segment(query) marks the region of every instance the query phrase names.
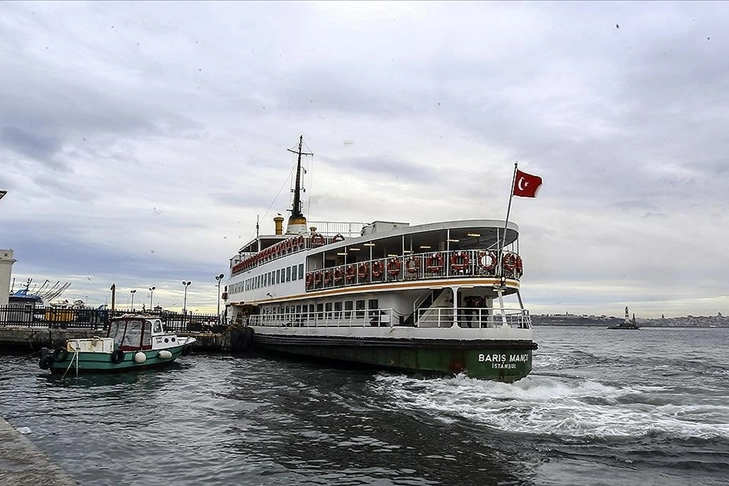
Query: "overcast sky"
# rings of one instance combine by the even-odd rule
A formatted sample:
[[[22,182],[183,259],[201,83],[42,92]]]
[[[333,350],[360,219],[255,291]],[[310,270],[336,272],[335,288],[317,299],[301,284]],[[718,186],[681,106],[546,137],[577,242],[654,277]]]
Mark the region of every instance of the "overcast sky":
[[[110,285],[117,284],[117,302],[125,306],[136,288],[135,305],[150,301],[149,287],[155,286],[154,305],[181,310],[184,280],[192,281],[186,302],[191,311],[216,311],[215,275],[228,272],[228,259],[255,234],[256,217],[260,215],[262,233],[273,232],[272,217],[290,207],[291,148],[302,134],[313,157],[305,196],[309,219],[366,222],[385,220],[425,223],[446,219],[505,218],[514,163],[545,181],[536,199],[515,198],[510,218],[520,226],[525,271],[521,291],[531,313],[622,314],[626,305],[639,317],[729,314],[729,160],[729,6],[723,2],[524,2],[363,2],[163,2],[0,2],[0,188],[9,192],[0,202],[0,248],[14,249],[15,290],[28,278],[72,283],[62,297],[95,305],[110,302]]]

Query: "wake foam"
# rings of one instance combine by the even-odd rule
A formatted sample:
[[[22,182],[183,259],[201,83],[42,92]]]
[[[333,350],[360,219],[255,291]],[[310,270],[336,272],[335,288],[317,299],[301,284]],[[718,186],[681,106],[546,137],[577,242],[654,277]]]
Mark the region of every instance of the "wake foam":
[[[612,386],[591,380],[548,377],[531,375],[513,384],[506,384],[462,377],[420,380],[408,376],[379,374],[374,384],[375,392],[388,396],[388,401],[398,408],[425,410],[446,421],[462,419],[504,432],[559,437],[563,439],[632,438],[657,434],[681,439],[700,438],[729,438],[729,404],[719,401],[697,404],[696,397],[675,393],[669,389],[658,386]]]

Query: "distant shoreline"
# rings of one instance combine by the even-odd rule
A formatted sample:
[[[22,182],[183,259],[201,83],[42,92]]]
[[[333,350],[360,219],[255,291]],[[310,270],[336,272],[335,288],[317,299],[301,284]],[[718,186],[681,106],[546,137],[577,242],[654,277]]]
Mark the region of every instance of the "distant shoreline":
[[[641,327],[664,328],[729,328],[729,318],[720,315],[710,317],[702,316],[696,317],[692,316],[650,319],[636,319],[636,324]],[[603,317],[568,315],[531,315],[532,325],[536,327],[541,326],[597,327],[602,327],[619,326],[625,320],[617,317]]]

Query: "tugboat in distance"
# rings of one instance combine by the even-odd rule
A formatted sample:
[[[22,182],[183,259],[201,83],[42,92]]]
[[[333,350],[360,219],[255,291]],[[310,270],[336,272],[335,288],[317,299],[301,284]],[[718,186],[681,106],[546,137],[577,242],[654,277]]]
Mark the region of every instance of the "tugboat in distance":
[[[629,310],[627,306],[625,308],[625,313],[624,322],[616,326],[611,326],[607,329],[621,329],[636,330],[640,329],[636,322],[634,313],[631,321],[629,317]]]

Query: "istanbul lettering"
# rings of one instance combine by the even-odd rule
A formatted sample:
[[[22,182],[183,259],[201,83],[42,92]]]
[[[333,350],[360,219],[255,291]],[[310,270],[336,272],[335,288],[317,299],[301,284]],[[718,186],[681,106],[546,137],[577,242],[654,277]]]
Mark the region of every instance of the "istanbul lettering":
[[[525,353],[521,354],[478,354],[478,362],[487,362],[491,363],[492,369],[515,369],[519,363],[524,363],[528,362],[530,357],[529,353]]]

